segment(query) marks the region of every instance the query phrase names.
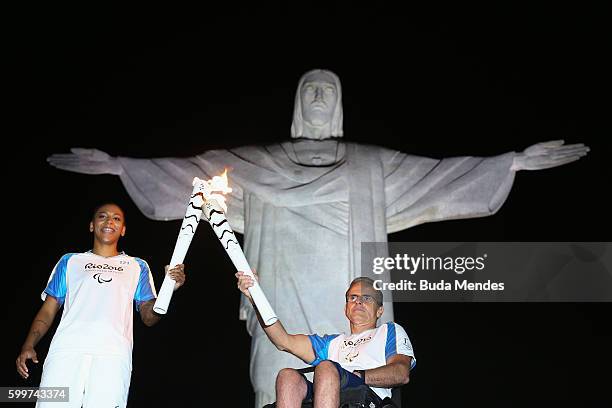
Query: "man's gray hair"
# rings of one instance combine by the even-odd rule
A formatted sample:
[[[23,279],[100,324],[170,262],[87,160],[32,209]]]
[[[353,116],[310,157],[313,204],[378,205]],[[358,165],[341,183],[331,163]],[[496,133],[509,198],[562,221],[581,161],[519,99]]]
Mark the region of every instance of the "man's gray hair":
[[[346,298],[351,287],[357,284],[366,284],[371,287],[374,291],[374,297],[378,305],[381,306],[383,305],[383,295],[382,291],[375,288],[374,285],[374,280],[368,277],[362,276],[363,277],[358,277],[353,280],[350,284],[345,295]]]

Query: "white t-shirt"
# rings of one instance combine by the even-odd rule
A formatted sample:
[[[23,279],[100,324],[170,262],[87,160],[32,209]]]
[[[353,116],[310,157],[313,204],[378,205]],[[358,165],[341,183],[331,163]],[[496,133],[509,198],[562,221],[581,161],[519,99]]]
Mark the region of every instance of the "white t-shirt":
[[[56,298],[64,307],[62,317],[49,349],[49,354],[62,351],[80,352],[98,355],[120,355],[131,358],[133,343],[133,304],[135,300],[137,309],[142,302],[156,298],[155,286],[147,263],[140,259],[122,254],[107,258],[90,252],[65,254],[52,271],[47,286],[41,296],[44,301],[47,294]]]
[[[325,359],[337,362],[345,369],[350,372],[357,370],[364,370],[376,368],[386,365],[388,359],[397,353],[412,357],[411,364],[411,370],[416,364],[412,345],[406,332],[401,326],[393,322],[389,322],[376,328],[357,334],[347,335],[343,334],[327,335],[322,336],[314,335],[309,336],[316,359],[310,364],[315,366]],[[381,398],[391,397],[391,389],[371,387]]]

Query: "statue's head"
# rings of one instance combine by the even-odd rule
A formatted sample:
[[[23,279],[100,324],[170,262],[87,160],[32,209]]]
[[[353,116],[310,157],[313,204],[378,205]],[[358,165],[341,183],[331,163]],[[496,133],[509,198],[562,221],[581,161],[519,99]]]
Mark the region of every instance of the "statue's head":
[[[293,120],[291,128],[291,137],[296,138],[325,139],[332,137],[343,137],[343,115],[341,97],[342,93],[340,81],[337,75],[328,70],[315,69],[307,72],[300,79],[296,93]]]

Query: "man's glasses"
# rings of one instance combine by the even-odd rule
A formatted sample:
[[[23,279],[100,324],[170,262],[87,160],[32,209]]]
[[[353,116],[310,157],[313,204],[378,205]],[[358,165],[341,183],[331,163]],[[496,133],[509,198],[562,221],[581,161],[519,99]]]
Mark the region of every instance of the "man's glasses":
[[[364,304],[370,304],[375,302],[376,301],[374,297],[366,294],[367,295],[361,295],[351,294],[346,297],[346,301],[352,303],[359,301]]]

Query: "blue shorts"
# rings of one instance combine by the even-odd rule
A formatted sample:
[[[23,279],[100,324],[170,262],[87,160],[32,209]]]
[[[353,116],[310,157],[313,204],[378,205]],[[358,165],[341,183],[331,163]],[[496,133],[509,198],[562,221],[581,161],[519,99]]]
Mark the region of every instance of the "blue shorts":
[[[323,360],[328,361],[334,364],[338,370],[340,382],[340,391],[344,390],[348,388],[360,386],[365,384],[364,380],[360,377],[342,368],[340,364],[336,362],[329,360]],[[313,383],[307,380],[304,375],[307,386],[307,392],[305,400],[312,400],[314,394]]]

